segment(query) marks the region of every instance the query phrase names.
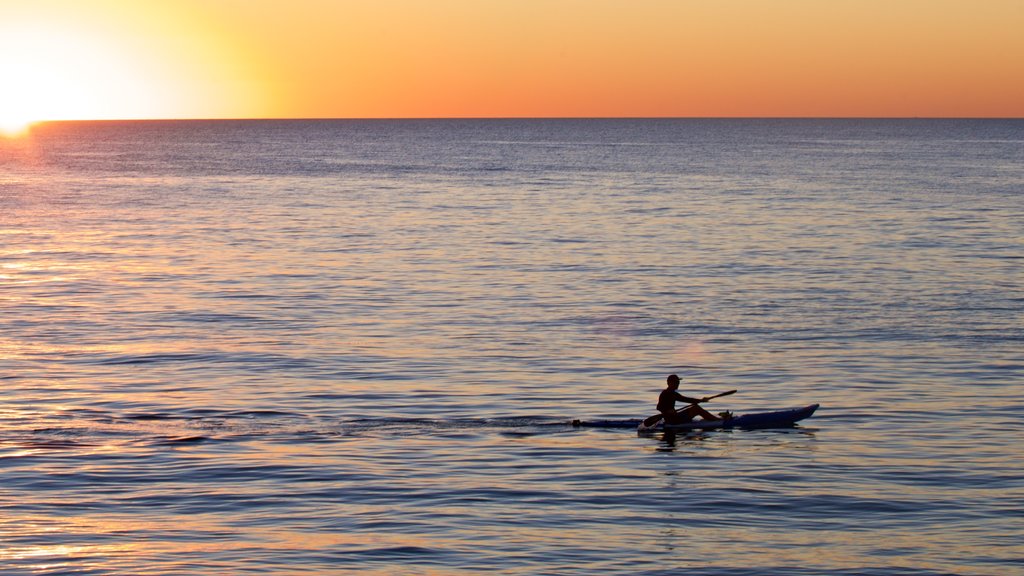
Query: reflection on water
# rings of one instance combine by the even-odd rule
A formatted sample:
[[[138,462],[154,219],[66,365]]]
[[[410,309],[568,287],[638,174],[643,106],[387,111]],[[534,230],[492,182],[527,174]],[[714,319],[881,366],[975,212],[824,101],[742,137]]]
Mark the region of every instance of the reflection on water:
[[[434,122],[205,122],[45,124],[23,139],[0,140],[0,502],[0,564],[7,570],[45,574],[357,573],[659,574],[988,574],[1012,569],[1018,556],[1014,507],[1024,495],[1019,473],[1024,292],[1020,282],[1022,157],[1021,122],[728,121],[442,121]],[[636,435],[635,420],[651,414],[666,373],[681,372],[687,394],[740,390],[719,407],[740,413],[822,402],[822,411],[795,429]],[[572,419],[629,424],[573,428]]]
[[[806,421],[794,426],[757,430],[747,430],[737,429],[704,431],[700,430],[680,431],[670,430],[654,433],[647,433],[639,435],[657,442],[656,450],[660,452],[674,452],[679,451],[687,453],[692,450],[703,449],[704,442],[713,442],[716,449],[727,449],[732,440],[731,435],[740,435],[739,442],[749,443],[754,440],[760,450],[789,450],[810,446],[805,441],[814,439],[816,429],[813,421]],[[702,455],[711,456],[711,454],[702,451]],[[798,436],[794,442],[792,435]]]

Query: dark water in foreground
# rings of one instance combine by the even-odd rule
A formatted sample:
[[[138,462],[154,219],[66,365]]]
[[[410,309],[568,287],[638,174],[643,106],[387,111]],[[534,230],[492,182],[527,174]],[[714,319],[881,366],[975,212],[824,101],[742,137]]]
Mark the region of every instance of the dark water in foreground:
[[[1024,287],[1024,122],[1020,121],[422,121],[65,123],[41,125],[29,136],[0,142],[0,572],[7,574],[553,574],[862,575],[1008,574],[1024,570]],[[794,429],[638,436],[632,428],[572,428],[568,422],[634,419],[649,415],[667,372],[684,375],[684,392],[697,395],[740,389],[708,407],[743,412],[821,402],[819,413]]]

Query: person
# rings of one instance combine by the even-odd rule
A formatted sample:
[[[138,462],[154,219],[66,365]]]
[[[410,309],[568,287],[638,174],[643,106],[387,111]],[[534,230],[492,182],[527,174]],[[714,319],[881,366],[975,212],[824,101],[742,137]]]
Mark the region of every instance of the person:
[[[678,375],[672,374],[667,377],[667,388],[660,393],[657,408],[664,418],[665,424],[677,424],[692,421],[696,416],[700,416],[703,420],[720,420],[723,418],[710,413],[698,404],[710,400],[706,397],[698,399],[684,396],[677,391],[680,384],[680,379]],[[690,404],[686,408],[676,411],[674,404],[678,401]]]

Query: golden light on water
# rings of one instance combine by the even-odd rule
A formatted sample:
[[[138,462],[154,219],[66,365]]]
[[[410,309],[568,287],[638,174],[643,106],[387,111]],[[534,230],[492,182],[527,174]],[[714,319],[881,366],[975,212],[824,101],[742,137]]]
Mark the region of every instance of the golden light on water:
[[[675,361],[685,365],[700,365],[709,360],[709,352],[705,343],[700,340],[692,339],[694,340],[685,340],[679,343],[676,349]]]

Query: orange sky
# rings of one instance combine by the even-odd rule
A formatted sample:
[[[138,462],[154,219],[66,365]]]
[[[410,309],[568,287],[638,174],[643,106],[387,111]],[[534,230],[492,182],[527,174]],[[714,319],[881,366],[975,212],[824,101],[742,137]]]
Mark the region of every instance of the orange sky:
[[[636,116],[1024,116],[1024,0],[0,0],[0,123],[26,118],[269,117],[553,117]]]

